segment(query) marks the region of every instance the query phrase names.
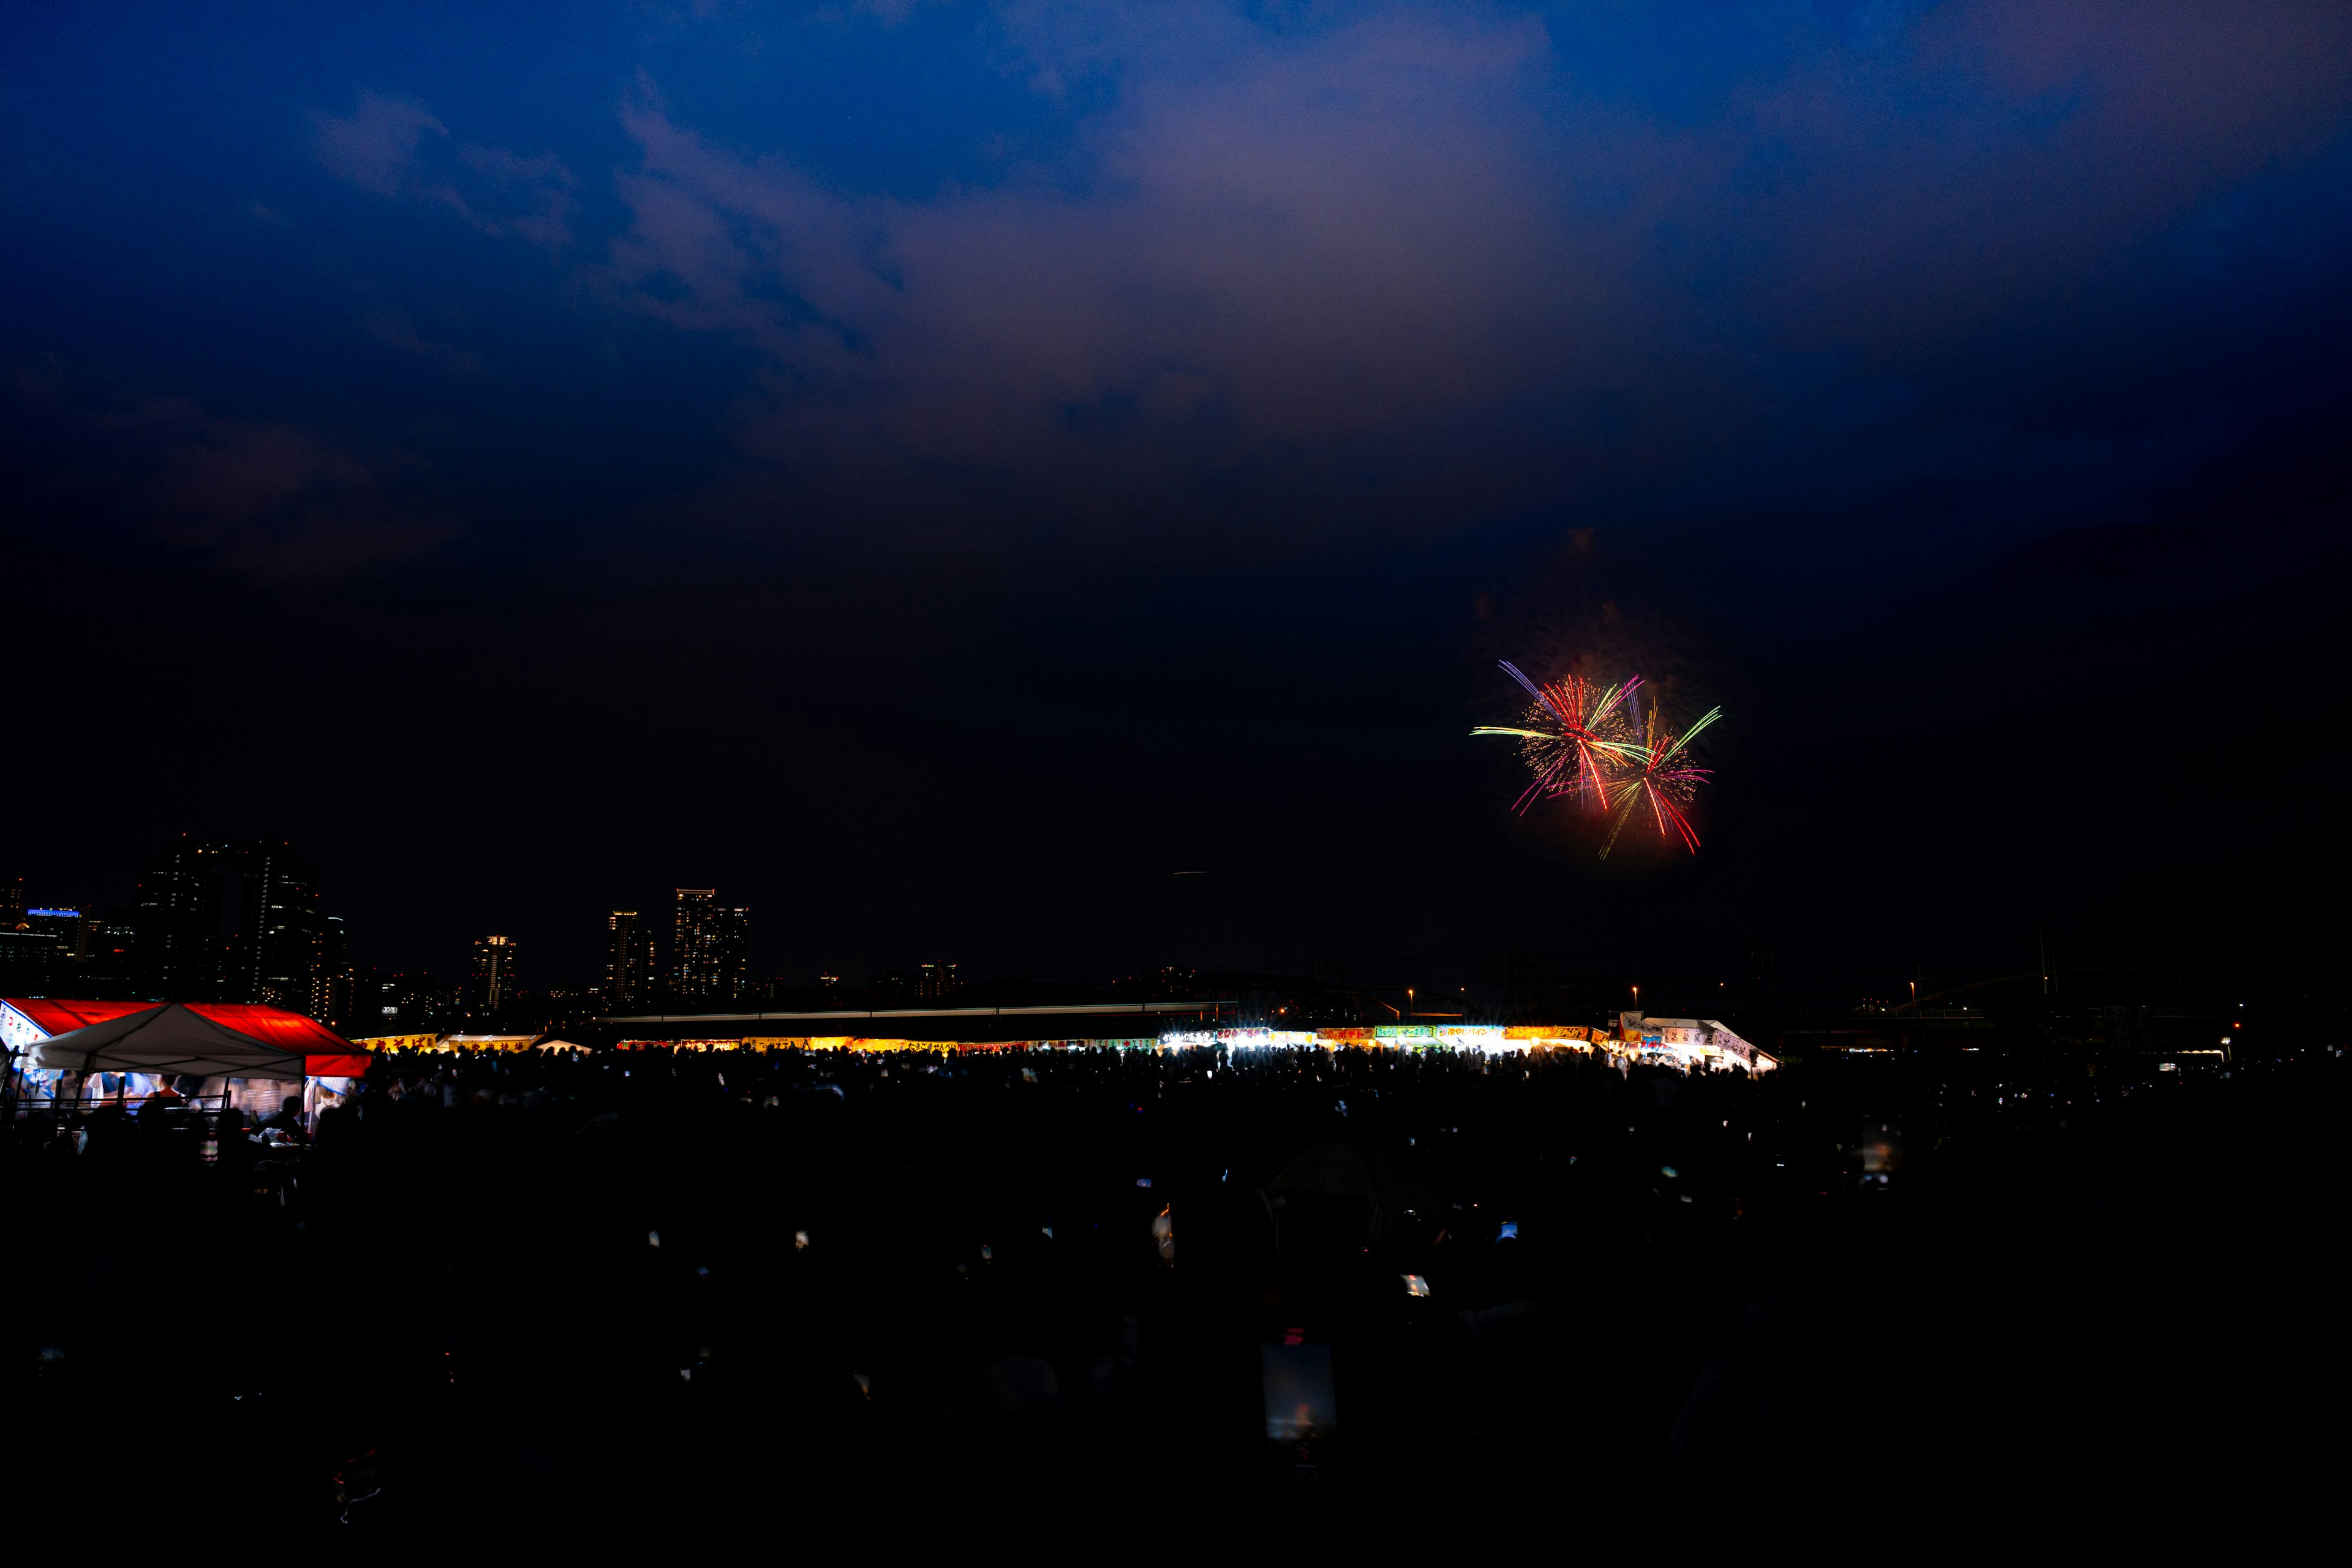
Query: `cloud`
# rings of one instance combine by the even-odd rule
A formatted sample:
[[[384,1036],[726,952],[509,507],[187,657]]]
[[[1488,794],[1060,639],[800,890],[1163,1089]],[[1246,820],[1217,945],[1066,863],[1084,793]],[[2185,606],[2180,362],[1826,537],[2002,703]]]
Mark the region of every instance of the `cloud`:
[[[562,248],[572,239],[568,220],[578,182],[572,173],[552,153],[526,157],[501,148],[470,145],[457,149],[457,161],[476,176],[470,197],[447,188],[441,196],[478,227],[489,234],[512,237],[552,248]]]
[[[649,89],[630,99],[623,121],[642,154],[618,183],[632,222],[612,244],[605,284],[618,301],[688,330],[728,331],[757,345],[772,364],[775,416],[751,422],[746,441],[776,460],[847,462],[864,474],[900,461],[1022,474],[1026,481],[1075,489],[1179,462],[1212,468],[1402,432],[1528,394],[1621,336],[1616,232],[1580,233],[1558,212],[1539,145],[1494,132],[1496,117],[1548,71],[1545,33],[1525,20],[1492,29],[1408,19],[1350,30],[1320,45],[1312,58],[1239,57],[1202,78],[1138,85],[1120,111],[1086,127],[1086,178],[1048,167],[1017,170],[1003,184],[908,201],[835,189],[782,157],[751,158],[716,147],[679,122]]]
[[[528,156],[500,147],[467,143],[444,151],[451,133],[416,100],[361,90],[353,113],[345,118],[313,112],[313,150],[325,170],[378,195],[420,199],[445,206],[485,234],[560,249],[571,243],[570,217],[578,181],[553,153]]]
[[[2315,155],[2344,130],[2351,34],[2336,8],[2283,3],[2221,13],[2187,5],[2147,16],[2083,6],[1952,6],[1844,36],[1801,29],[1743,59],[1703,111],[1669,115],[1597,82],[1542,18],[1504,9],[1366,11],[1289,32],[1200,11],[1010,8],[1007,71],[1054,81],[1116,77],[1118,91],[1079,121],[1065,160],[917,200],[845,190],[782,154],[751,155],[706,141],[644,84],[621,116],[641,155],[617,180],[630,219],[602,277],[614,300],[684,329],[734,333],[768,359],[770,411],[746,419],[746,446],[793,470],[842,462],[880,483],[895,464],[1013,476],[1036,494],[1118,491],[1135,514],[1154,510],[1176,471],[1212,485],[1245,468],[1263,496],[1300,463],[1424,470],[1428,483],[1385,489],[1433,515],[1538,499],[1593,501],[1634,485],[1668,505],[1700,496],[1711,464],[1769,490],[1778,466],[1819,501],[1936,476],[2104,461],[2063,435],[2017,436],[2013,421],[2053,389],[2045,369],[2000,364],[1928,407],[1907,382],[1971,361],[2032,362],[2147,292],[2147,245],[2238,184]]]
[[[419,101],[362,92],[351,117],[318,121],[321,164],[365,189],[446,207],[482,232],[571,253],[590,289],[624,310],[751,346],[761,368],[738,407],[739,483],[814,489],[831,509],[730,503],[743,516],[1053,520],[1108,536],[1216,532],[1257,549],[1338,531],[1419,532],[1529,510],[1609,520],[1738,509],[1887,509],[1921,487],[2095,497],[2233,442],[2242,408],[2199,376],[2151,372],[2202,352],[2180,331],[2148,331],[2185,275],[2170,245],[2218,201],[2332,155],[2352,99],[2352,24],[2338,7],[2282,0],[2246,6],[1870,5],[1836,27],[1781,6],[1738,8],[1672,41],[1589,11],[1371,6],[1302,13],[1006,5],[990,66],[1059,126],[989,181],[883,194],[730,123],[723,140],[642,77],[619,109],[635,155],[613,174],[623,226],[577,247],[580,184],[562,159],[460,142]],[[464,371],[465,353],[380,322],[378,339]]]
[[[471,376],[479,373],[483,363],[481,354],[423,337],[408,317],[399,312],[373,312],[362,320],[362,329],[375,341],[427,360],[456,374]]]
[[[447,129],[415,100],[362,89],[353,113],[346,118],[313,113],[313,147],[319,161],[328,171],[365,189],[385,196],[401,195],[426,135],[446,140]]]
[[[1851,347],[1869,354],[1938,352],[2050,306],[2074,306],[2127,272],[2131,250],[2235,185],[2311,157],[2344,132],[2352,103],[2352,12],[2293,0],[2226,8],[2155,0],[2127,8],[2070,4],[1953,5],[1927,14],[1896,49],[1824,52],[1733,106],[1717,136],[1740,153],[1692,228],[1714,246],[1750,246],[1750,307],[1783,325],[1792,344]]]

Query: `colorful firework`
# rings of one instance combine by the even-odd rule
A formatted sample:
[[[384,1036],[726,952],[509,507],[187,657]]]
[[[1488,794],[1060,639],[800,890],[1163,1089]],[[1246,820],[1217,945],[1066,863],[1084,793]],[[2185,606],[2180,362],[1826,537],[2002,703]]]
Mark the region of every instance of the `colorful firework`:
[[[1650,806],[1663,839],[1678,834],[1690,852],[1696,854],[1700,842],[1685,810],[1695,797],[1696,786],[1709,778],[1711,770],[1693,766],[1684,754],[1692,740],[1720,718],[1720,708],[1712,710],[1679,735],[1664,732],[1655,705],[1651,707],[1638,764],[1612,782],[1617,797],[1610,831],[1599,853],[1606,860],[1629,818],[1644,801]]]
[[[1579,675],[1541,686],[1531,680],[1517,666],[1503,660],[1500,667],[1534,698],[1521,726],[1479,726],[1471,734],[1517,737],[1534,779],[1512,808],[1522,815],[1538,798],[1572,797],[1580,807],[1597,812],[1608,808],[1610,779],[1629,763],[1638,761],[1641,748],[1624,706],[1641,683],[1638,677],[1622,685],[1595,690]]]
[[[1640,678],[1598,689],[1577,676],[1539,686],[1507,660],[1500,667],[1535,699],[1519,726],[1476,726],[1472,734],[1517,737],[1534,779],[1513,806],[1521,815],[1538,799],[1565,798],[1580,809],[1611,819],[1599,857],[1606,859],[1630,818],[1646,802],[1664,838],[1679,837],[1693,854],[1700,845],[1685,809],[1711,771],[1694,765],[1687,754],[1691,742],[1720,718],[1720,709],[1712,710],[1677,735],[1665,730],[1654,702],[1640,718]]]

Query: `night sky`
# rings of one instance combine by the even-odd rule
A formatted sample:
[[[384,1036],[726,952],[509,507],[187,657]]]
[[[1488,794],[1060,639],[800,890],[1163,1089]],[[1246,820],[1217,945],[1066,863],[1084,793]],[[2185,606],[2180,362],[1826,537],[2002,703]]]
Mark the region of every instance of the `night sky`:
[[[455,973],[480,933],[516,934],[533,986],[600,975],[603,914],[704,884],[752,909],[754,970],[794,978],[954,958],[974,971],[1104,975],[1148,963],[1456,968],[1515,948],[1592,974],[1738,977],[1753,942],[1824,1000],[2031,967],[2038,931],[2063,963],[2339,964],[2347,362],[2352,343],[2352,13],[2340,4],[1260,5],[443,6],[20,5],[0,26],[7,287],[0,291],[0,451],[9,598],[8,857],[37,902],[126,903],[138,861],[177,834],[286,837],[316,864],[361,964]],[[1721,703],[1696,858],[1642,839],[1610,858],[1557,810],[1512,818],[1517,756],[1466,731],[1519,709],[1495,660],[1651,679],[1679,717]]]

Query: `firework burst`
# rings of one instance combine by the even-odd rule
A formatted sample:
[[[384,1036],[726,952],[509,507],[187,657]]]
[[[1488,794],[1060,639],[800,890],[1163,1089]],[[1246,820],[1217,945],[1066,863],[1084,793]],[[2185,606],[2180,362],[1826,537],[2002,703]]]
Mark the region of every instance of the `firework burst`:
[[[1610,779],[1641,752],[1635,729],[1626,711],[1627,700],[1641,685],[1639,677],[1622,685],[1594,689],[1579,675],[1540,686],[1507,660],[1501,668],[1534,699],[1518,726],[1479,726],[1471,734],[1517,737],[1534,779],[1512,808],[1522,815],[1538,798],[1571,797],[1580,807],[1598,812],[1608,808]]]
[[[1639,720],[1641,679],[1597,689],[1577,675],[1539,685],[1507,660],[1500,667],[1534,699],[1519,725],[1474,727],[1472,734],[1516,737],[1533,778],[1512,809],[1523,815],[1538,799],[1566,799],[1578,810],[1608,818],[1609,828],[1599,856],[1606,860],[1627,823],[1646,804],[1663,838],[1679,837],[1693,854],[1700,846],[1686,810],[1711,771],[1695,765],[1687,753],[1691,742],[1720,718],[1720,709],[1713,710],[1678,734],[1666,730],[1654,702]]]
[[[1637,763],[1613,781],[1614,806],[1609,833],[1599,853],[1606,860],[1629,819],[1646,803],[1664,839],[1679,836],[1690,852],[1696,854],[1700,843],[1685,810],[1695,798],[1696,787],[1709,777],[1712,771],[1692,765],[1685,752],[1692,741],[1720,718],[1720,708],[1712,710],[1678,735],[1664,731],[1655,705],[1651,707]]]

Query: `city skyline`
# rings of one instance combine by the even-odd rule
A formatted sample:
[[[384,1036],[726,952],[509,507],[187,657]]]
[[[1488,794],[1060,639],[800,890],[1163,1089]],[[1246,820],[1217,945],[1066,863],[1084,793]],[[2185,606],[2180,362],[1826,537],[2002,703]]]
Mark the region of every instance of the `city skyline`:
[[[171,949],[192,931],[215,933],[199,944],[213,982],[196,986],[194,999],[268,1002],[363,1033],[386,1020],[451,1019],[487,1008],[480,994],[480,935],[440,964],[403,969],[370,963],[370,943],[353,952],[343,918],[314,905],[320,875],[285,841],[205,839],[184,833],[163,853],[136,859],[148,912],[136,903],[105,908],[42,903],[22,878],[1,881],[0,926],[0,994],[166,996]],[[595,996],[605,1011],[711,1008],[835,987],[904,1005],[952,994],[971,977],[1117,990],[1169,967],[1153,959],[1090,967],[964,963],[924,957],[916,941],[894,941],[869,962],[850,966],[798,952],[751,954],[749,907],[721,904],[716,889],[670,888],[672,942],[667,954],[638,910],[612,910],[575,925],[601,931],[602,967],[551,969],[520,985],[508,969],[499,990],[543,1010],[577,1015],[579,996]],[[1412,977],[1479,976],[1490,1007],[1505,988],[1492,977],[1505,959],[1515,974],[1523,963],[1576,981],[1594,996],[1640,973],[1693,997],[1738,979],[1748,996],[1772,995],[1871,1012],[1888,1005],[1874,997],[1923,994],[1929,971],[1978,982],[2026,963],[2078,975],[2114,973],[2117,967],[2061,936],[2064,964],[2051,962],[2051,928],[2017,926],[1964,943],[1912,942],[1868,973],[1781,984],[1782,948],[1769,940],[1751,942],[1742,953],[1694,962],[1653,956],[1629,964],[1572,953],[1381,951],[1346,955],[1281,951],[1198,966],[1206,970],[1309,980],[1353,972],[1402,990]],[[320,956],[313,969],[266,977],[257,942],[281,942],[299,931]],[[612,962],[625,920],[638,950],[639,993],[629,1001],[614,1000]],[[276,916],[258,939],[246,926],[276,886],[312,903]],[[24,968],[8,939],[36,937],[68,957],[58,968]],[[162,916],[194,900],[213,925],[177,923]],[[142,929],[167,945],[142,962],[136,952]],[[678,964],[678,931],[690,933],[686,969]],[[2210,964],[2170,965],[2181,974],[2210,971]],[[499,934],[517,954],[531,941]],[[2124,964],[2156,974],[2167,964]]]
[[[612,910],[605,915],[605,961],[602,980],[560,973],[534,987],[522,980],[520,940],[502,932],[472,938],[462,961],[428,969],[391,970],[353,958],[344,920],[320,907],[320,873],[284,840],[222,840],[183,834],[162,853],[141,858],[131,902],[107,908],[30,902],[24,878],[0,879],[0,993],[41,996],[131,997],[262,1003],[363,1030],[405,1011],[497,1013],[521,999],[593,991],[615,1012],[649,1005],[719,1006],[781,988],[818,989],[835,979],[816,965],[752,964],[750,908],[721,903],[715,889],[673,888],[672,941],[666,958],[654,928],[635,910]],[[869,987],[922,999],[945,996],[957,988],[957,963],[939,960],[875,969]]]

